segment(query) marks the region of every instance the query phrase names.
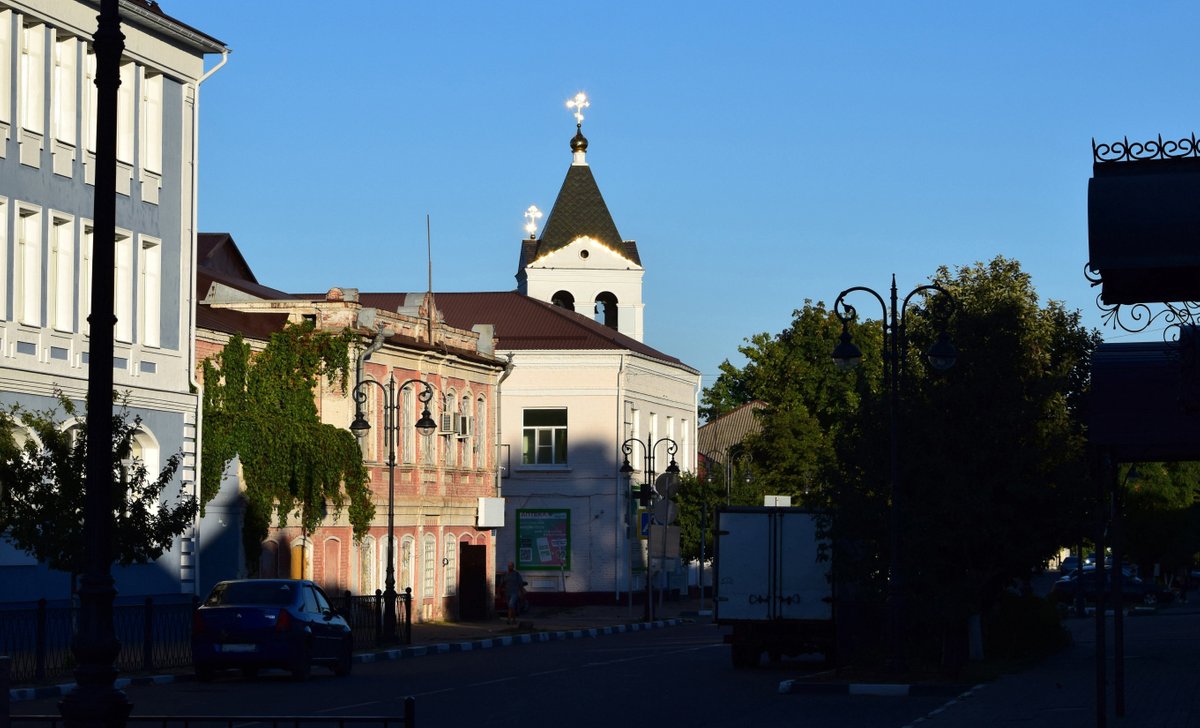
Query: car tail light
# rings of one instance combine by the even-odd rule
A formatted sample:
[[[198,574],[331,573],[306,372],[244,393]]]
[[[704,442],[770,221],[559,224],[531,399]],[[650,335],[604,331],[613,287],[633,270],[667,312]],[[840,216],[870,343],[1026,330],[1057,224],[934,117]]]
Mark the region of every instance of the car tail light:
[[[290,613],[285,609],[281,609],[276,621],[275,630],[281,632],[289,630],[292,619]]]
[[[205,632],[206,627],[203,617],[199,611],[193,611],[192,628],[192,632],[193,636],[199,635]]]

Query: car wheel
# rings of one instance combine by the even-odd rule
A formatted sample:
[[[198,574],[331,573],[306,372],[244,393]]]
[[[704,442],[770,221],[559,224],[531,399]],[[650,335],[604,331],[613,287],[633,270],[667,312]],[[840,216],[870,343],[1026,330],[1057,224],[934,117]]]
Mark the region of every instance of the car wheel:
[[[206,664],[197,664],[195,667],[195,673],[197,681],[206,683],[212,681],[215,677],[215,669],[212,665]]]
[[[290,670],[293,680],[299,681],[303,681],[307,680],[311,672],[311,645],[306,641],[302,646],[294,664]]]
[[[353,647],[352,642],[347,641],[338,660],[333,664],[332,669],[333,673],[338,676],[347,676],[352,672],[353,658]]]

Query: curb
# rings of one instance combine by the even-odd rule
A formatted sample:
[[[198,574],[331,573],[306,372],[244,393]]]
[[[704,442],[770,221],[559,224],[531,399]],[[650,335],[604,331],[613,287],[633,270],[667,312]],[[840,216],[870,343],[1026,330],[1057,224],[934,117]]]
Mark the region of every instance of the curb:
[[[602,627],[532,632],[499,637],[457,642],[439,643],[369,652],[359,652],[354,655],[354,662],[359,664],[407,659],[429,655],[465,652],[541,642],[561,641],[662,628],[681,624],[685,620],[674,618],[645,623],[641,622]],[[59,685],[9,689],[9,702],[20,702],[64,697],[76,687],[75,683],[64,683]],[[180,674],[169,674],[117,679],[113,686],[118,689],[128,687],[194,681],[195,677],[192,672]]]
[[[972,686],[957,684],[854,683],[848,683],[812,682],[791,679],[780,681],[778,688],[779,694],[840,695],[863,695],[897,697],[967,697],[983,685]]]

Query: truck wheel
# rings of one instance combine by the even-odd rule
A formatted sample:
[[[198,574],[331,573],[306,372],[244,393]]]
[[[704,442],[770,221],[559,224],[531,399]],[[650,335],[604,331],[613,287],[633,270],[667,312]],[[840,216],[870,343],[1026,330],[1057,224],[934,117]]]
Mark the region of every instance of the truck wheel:
[[[732,645],[731,658],[733,667],[739,669],[752,668],[758,665],[760,651],[752,646],[742,645]]]

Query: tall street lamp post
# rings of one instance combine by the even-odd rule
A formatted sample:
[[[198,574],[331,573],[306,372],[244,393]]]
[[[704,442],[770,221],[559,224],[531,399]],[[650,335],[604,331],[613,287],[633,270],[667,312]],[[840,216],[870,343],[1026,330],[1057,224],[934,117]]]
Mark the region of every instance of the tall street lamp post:
[[[654,442],[649,434],[644,442],[637,438],[630,438],[620,446],[625,458],[619,472],[631,478],[634,471],[629,459],[634,450],[633,443],[641,444],[643,451],[643,469],[644,481],[639,490],[639,499],[641,507],[648,508],[653,505],[653,488],[655,473],[655,450],[659,445],[666,444],[667,454],[672,458],[664,473],[676,478],[681,471],[674,457],[678,449],[677,443],[669,438],[661,438]],[[645,607],[645,621],[650,622],[653,617],[650,558],[651,554],[648,547],[646,560]],[[636,525],[640,531],[640,522]]]
[[[114,467],[112,447],[113,361],[115,323],[113,271],[115,250],[117,113],[120,59],[125,48],[118,0],[102,0],[94,42],[96,57],[96,166],[94,197],[94,239],[92,289],[89,322],[90,364],[88,370],[86,483],[83,526],[86,561],[80,589],[80,619],[71,647],[76,660],[76,686],[58,705],[66,726],[124,726],[133,706],[115,684],[117,673],[114,663],[120,648],[113,622],[113,604],[116,592],[110,570],[113,557],[113,501]]]
[[[398,427],[398,408],[395,395],[410,384],[424,385],[424,390],[417,395],[423,406],[423,411],[414,428],[423,436],[433,433],[438,427],[430,415],[429,404],[433,396],[432,386],[427,382],[417,379],[410,379],[397,386],[394,376],[389,376],[386,385],[376,380],[360,380],[351,392],[356,405],[356,416],[349,429],[360,439],[366,437],[372,427],[363,414],[363,406],[366,402],[368,385],[378,386],[383,395],[384,438],[387,446],[388,487],[386,572],[384,598],[384,618],[383,638],[386,643],[393,643],[396,639],[396,597],[394,559],[394,477],[396,462],[395,450]]]
[[[917,294],[944,295],[952,305],[957,305],[952,295],[938,284],[921,285],[911,290],[899,305],[894,274],[890,290],[890,305],[873,289],[857,286],[841,291],[832,309],[843,325],[840,341],[831,356],[840,369],[847,370],[857,365],[862,357],[862,351],[850,340],[849,323],[857,318],[857,310],[845,301],[846,296],[857,291],[872,295],[881,304],[882,320],[884,381],[889,397],[889,489],[891,500],[889,515],[888,628],[891,669],[898,671],[906,670],[905,628],[907,619],[901,529],[905,502],[900,480],[898,460],[898,417],[900,381],[904,373],[908,345],[906,329],[906,315],[910,299]],[[957,354],[944,329],[926,355],[928,362],[935,370],[944,371],[954,365]]]

